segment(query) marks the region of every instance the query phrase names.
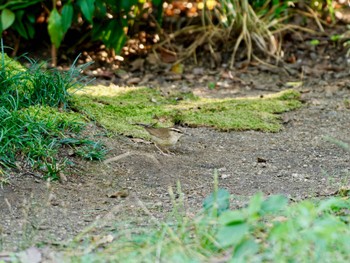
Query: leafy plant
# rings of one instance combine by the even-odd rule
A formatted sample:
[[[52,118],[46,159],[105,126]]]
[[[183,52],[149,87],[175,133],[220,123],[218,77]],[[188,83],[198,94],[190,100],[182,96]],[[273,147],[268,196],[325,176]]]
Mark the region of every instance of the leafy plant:
[[[34,26],[36,22],[36,17],[39,13],[41,0],[35,0],[23,1],[15,0],[17,1],[9,0],[2,0],[0,3],[1,20],[0,29],[0,35],[5,30],[11,27],[23,37],[26,39],[34,38],[35,30]]]
[[[138,23],[138,19],[153,5],[157,9],[159,14],[158,21],[161,21],[162,8],[163,0],[150,0],[146,6],[145,1],[139,0],[124,0],[120,1],[100,0],[79,0],[75,1],[69,0],[64,0],[60,1],[54,0],[32,0],[26,1],[14,0],[2,0],[0,3],[0,35],[5,30],[11,30],[20,36],[26,39],[31,39],[35,37],[36,31],[41,29],[36,27],[37,23],[47,23],[47,29],[52,45],[51,53],[53,66],[57,64],[57,51],[65,37],[66,33],[74,26],[91,25],[84,27],[87,32],[91,34],[93,41],[101,41],[109,48],[119,53],[127,40],[128,28]],[[79,42],[78,38],[75,42]]]
[[[169,193],[173,200],[176,221],[160,222],[152,228],[139,228],[135,231],[129,229],[124,231],[120,229],[112,235],[113,242],[95,244],[92,240],[97,239],[95,234],[94,239],[88,238],[88,231],[84,231],[85,236],[80,235],[76,243],[71,244],[65,252],[66,260],[80,262],[87,258],[93,261],[150,262],[160,261],[175,262],[285,262],[328,262],[330,258],[343,263],[350,261],[349,248],[350,240],[349,215],[350,199],[333,197],[325,200],[308,200],[298,203],[290,204],[285,196],[275,195],[265,198],[262,193],[258,193],[251,197],[245,207],[238,209],[225,209],[220,213],[208,213],[207,208],[219,207],[226,203],[227,197],[226,190],[218,189],[203,201],[205,209],[196,216],[187,217],[184,210],[178,209],[183,201],[181,193],[177,203],[174,198],[174,193]],[[222,199],[214,199],[218,195],[226,196]],[[71,249],[78,253],[72,256]],[[82,244],[81,240],[86,240]]]
[[[187,216],[185,208],[183,195],[179,182],[176,196],[170,187],[169,192],[173,205],[173,210],[169,221],[152,220],[156,224],[143,227],[130,226],[124,227],[118,225],[116,231],[107,233],[103,232],[96,236],[96,225],[103,222],[95,222],[75,238],[61,253],[66,261],[81,262],[87,259],[94,261],[123,262],[153,262],[157,261],[176,262],[311,262],[328,262],[331,258],[341,263],[349,262],[350,220],[349,214],[350,198],[332,197],[321,200],[306,200],[296,203],[289,203],[288,198],[282,195],[274,195],[266,197],[260,192],[249,198],[243,207],[238,209],[230,209],[230,200],[234,199],[227,190],[218,188],[218,173],[214,172],[214,191],[203,200],[203,210],[196,215]],[[90,239],[90,230],[94,236]],[[107,220],[104,224],[110,224]]]

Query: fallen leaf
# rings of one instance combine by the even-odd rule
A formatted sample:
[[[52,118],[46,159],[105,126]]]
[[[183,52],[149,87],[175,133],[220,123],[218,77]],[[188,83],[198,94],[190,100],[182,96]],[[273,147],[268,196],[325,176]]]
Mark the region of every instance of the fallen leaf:
[[[168,50],[164,48],[161,48],[160,50],[161,60],[166,63],[172,63],[176,62],[177,58],[177,56],[175,52]]]

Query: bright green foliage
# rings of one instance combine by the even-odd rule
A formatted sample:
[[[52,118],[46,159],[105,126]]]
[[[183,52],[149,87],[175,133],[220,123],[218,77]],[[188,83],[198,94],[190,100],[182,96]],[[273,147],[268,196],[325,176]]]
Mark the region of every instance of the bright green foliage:
[[[84,16],[88,21],[88,22],[92,23],[93,21],[93,16],[95,9],[95,5],[94,7],[95,1],[96,0],[78,0],[77,3],[77,4],[80,8],[81,11]]]
[[[349,198],[332,197],[324,200],[306,201],[290,204],[285,196],[275,195],[265,198],[262,193],[258,193],[250,198],[245,207],[233,210],[226,206],[226,201],[235,199],[223,189],[218,189],[217,193],[213,193],[203,202],[208,203],[208,199],[212,199],[214,203],[196,216],[189,217],[175,208],[182,205],[175,201],[174,208],[177,220],[159,223],[152,228],[129,228],[123,232],[119,226],[117,231],[113,232],[114,240],[110,243],[105,243],[103,247],[96,245],[88,235],[84,237],[80,236],[77,242],[65,249],[66,260],[70,262],[84,262],[88,259],[93,262],[174,262],[178,263],[197,262],[310,262],[336,262],[343,263],[350,261],[350,218],[349,214],[350,202]],[[225,210],[218,214],[206,211],[221,206],[225,203]],[[221,196],[226,198],[216,198],[216,206],[213,196]],[[76,256],[72,255],[71,249],[74,250]],[[84,238],[86,242],[80,242]]]
[[[69,2],[63,6],[61,14],[62,18],[62,30],[63,32],[67,32],[71,25],[73,20],[73,13],[74,15],[73,5]]]
[[[55,47],[59,48],[67,32],[71,27],[84,25],[84,29],[89,31],[84,37],[91,37],[92,41],[102,41],[108,49],[114,49],[118,54],[126,42],[130,28],[137,29],[142,17],[152,10],[157,22],[161,25],[163,13],[163,0],[122,0],[118,1],[108,0],[79,0],[75,1],[69,0],[56,1],[48,0],[30,0],[26,1],[16,0],[2,0],[0,4],[0,34],[5,30],[13,30],[22,37],[26,39],[34,38],[37,29],[36,24],[38,20],[42,21],[49,17],[47,29],[52,43]],[[214,10],[204,10],[202,22],[206,25],[215,26],[204,30],[214,31],[208,35],[208,44],[212,43],[211,35],[218,37],[212,33],[218,30],[220,35],[225,34],[224,43],[228,43],[226,38],[232,35],[235,40],[231,45],[234,49],[233,58],[237,51],[238,47],[242,42],[248,46],[247,55],[250,60],[253,46],[267,52],[275,43],[272,37],[276,37],[283,28],[283,21],[287,21],[292,10],[294,1],[286,0],[271,0],[267,1],[257,0],[219,0]],[[334,21],[335,13],[331,0],[325,1],[307,1],[314,10],[322,12],[326,9]],[[232,68],[234,60],[229,64]]]
[[[42,68],[41,65],[36,64],[32,64],[31,68],[27,69],[22,66],[17,62],[11,59],[9,59],[7,55],[3,54],[0,63],[0,84],[2,88],[2,93],[0,97],[0,102],[2,106],[8,107],[16,102],[16,108],[20,108],[38,104],[56,107],[66,107],[70,96],[67,90],[80,89],[83,85],[80,81],[84,79],[78,76],[80,68],[73,65],[69,71],[62,73],[55,69],[49,70]],[[73,79],[77,77],[77,81]]]
[[[60,45],[62,40],[63,40],[64,34],[63,29],[66,27],[63,27],[62,18],[56,8],[54,8],[51,12],[49,17],[48,30],[51,40],[51,41],[55,46],[57,49]]]
[[[86,22],[91,25],[91,32],[93,40],[101,40],[108,48],[115,49],[117,53],[120,52],[127,39],[128,27],[133,24],[144,11],[143,5],[145,1],[141,0],[123,0],[119,1],[103,0],[79,0],[75,1],[69,0],[58,1],[44,0],[15,1],[10,0],[0,1],[0,34],[7,29],[13,29],[21,36],[26,39],[34,38],[35,34],[35,27],[36,19],[44,13],[49,12],[49,16],[47,29],[52,43],[56,48],[59,48],[67,32],[74,23],[78,23],[77,19],[82,15]],[[160,12],[158,15],[159,22],[161,20],[162,0],[150,1],[156,6]],[[58,2],[61,4],[55,6],[51,5]]]
[[[142,6],[144,1],[135,1],[124,0],[120,1],[98,0],[81,0],[75,1],[67,0],[59,1],[64,5],[58,6],[52,6],[52,1],[36,0],[28,1],[8,1],[0,6],[0,14],[1,18],[0,33],[4,30],[11,28],[18,32],[18,34],[27,39],[34,37],[35,33],[34,25],[38,16],[43,12],[49,10],[50,12],[48,22],[48,31],[51,41],[57,49],[61,43],[72,24],[77,22],[78,14],[82,14],[85,19],[92,27],[92,36],[94,40],[102,40],[108,48],[115,49],[118,53],[123,46],[127,38],[128,26],[133,23],[137,16],[141,15]],[[163,2],[158,0],[154,3],[160,7]]]
[[[15,1],[11,0],[0,1],[1,22],[0,33],[9,28],[13,28],[21,36],[26,39],[34,38],[35,30],[34,26],[36,22],[36,16],[40,14],[41,4],[42,0]]]
[[[67,108],[69,96],[68,90],[81,87],[81,79],[78,75],[80,70],[73,65],[67,73],[60,73],[56,70],[45,70],[34,63],[30,69],[25,68],[2,53],[2,58],[0,62],[0,128],[0,174],[4,173],[2,169],[17,168],[16,160],[23,160],[35,169],[43,173],[45,178],[58,179],[61,171],[64,167],[64,162],[57,157],[57,151],[63,145],[69,146],[60,140],[77,134],[84,126],[85,121],[80,114],[62,110]],[[98,143],[83,140],[79,146],[70,145],[76,155],[93,160],[102,159],[105,153],[104,147]]]
[[[61,10],[62,20],[55,13],[55,8],[50,12],[54,12],[55,19],[49,20],[49,32],[52,42],[58,48],[60,41],[56,40],[57,39],[62,40],[69,27],[75,22],[72,18],[76,18],[78,13],[81,13],[88,23],[92,25],[92,30],[91,32],[93,40],[101,40],[108,48],[113,49],[119,54],[127,39],[128,26],[134,23],[135,19],[142,14],[143,6],[144,1],[132,0],[113,1],[107,0],[79,0],[74,2],[68,1],[63,1],[64,4]],[[157,6],[161,6],[163,1],[154,1]],[[50,30],[50,28],[55,28],[55,30]]]
[[[5,30],[11,26],[15,20],[15,15],[12,11],[8,9],[4,9],[1,14],[1,26],[2,30]]]

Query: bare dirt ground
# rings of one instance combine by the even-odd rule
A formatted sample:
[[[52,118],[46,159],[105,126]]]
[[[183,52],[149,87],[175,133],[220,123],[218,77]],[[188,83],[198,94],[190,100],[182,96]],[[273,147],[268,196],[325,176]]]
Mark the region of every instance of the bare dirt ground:
[[[169,193],[170,185],[176,192],[176,183],[180,182],[185,201],[187,212],[193,214],[201,207],[203,198],[212,192],[214,171],[217,170],[219,175],[219,186],[226,189],[233,195],[232,202],[233,207],[243,206],[249,197],[260,191],[267,195],[280,193],[286,195],[293,201],[311,197],[332,195],[342,186],[348,186],[350,182],[349,152],[326,140],[325,135],[350,143],[350,111],[343,102],[350,97],[347,78],[332,78],[321,80],[316,78],[305,81],[302,88],[304,104],[299,110],[283,114],[284,130],[278,133],[266,133],[251,131],[225,133],[206,128],[183,128],[188,135],[183,136],[173,151],[176,155],[170,156],[160,155],[154,145],[134,142],[129,138],[116,135],[112,137],[99,137],[102,129],[93,125],[89,126],[89,132],[103,141],[110,151],[105,162],[77,162],[76,166],[66,172],[67,181],[47,183],[30,175],[17,175],[11,178],[10,185],[5,185],[0,191],[0,247],[7,252],[25,248],[38,243],[52,244],[73,238],[87,228],[97,233],[99,228],[109,230],[123,224],[127,227],[147,225],[151,214],[156,218],[164,218],[173,207]],[[192,90],[207,96],[242,96],[254,94],[264,94],[269,91],[280,90],[276,78],[283,82],[283,77],[271,73],[245,74],[246,79],[253,79],[255,83],[263,83],[265,88],[251,88],[244,86],[236,93],[229,88],[213,92],[197,87]]]

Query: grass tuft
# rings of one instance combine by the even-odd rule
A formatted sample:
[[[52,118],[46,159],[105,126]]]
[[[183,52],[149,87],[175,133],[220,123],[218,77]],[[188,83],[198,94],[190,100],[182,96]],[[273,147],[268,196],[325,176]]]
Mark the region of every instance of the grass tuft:
[[[84,126],[86,121],[80,114],[69,111],[68,106],[71,97],[70,93],[84,86],[84,78],[79,76],[83,67],[77,67],[73,64],[70,70],[66,72],[60,72],[55,69],[47,70],[34,63],[28,70],[16,61],[9,58],[6,54],[2,53],[0,64],[0,84],[2,88],[0,95],[0,124],[1,128],[0,135],[0,174],[5,174],[7,169],[18,169],[22,170],[35,169],[42,173],[45,178],[58,179],[60,171],[64,168],[64,163],[58,156],[58,150],[62,145],[59,139],[77,135]],[[95,144],[100,146],[91,148],[76,149],[78,155],[83,150],[84,158],[95,159],[102,159],[105,152],[100,144]]]

